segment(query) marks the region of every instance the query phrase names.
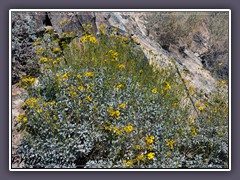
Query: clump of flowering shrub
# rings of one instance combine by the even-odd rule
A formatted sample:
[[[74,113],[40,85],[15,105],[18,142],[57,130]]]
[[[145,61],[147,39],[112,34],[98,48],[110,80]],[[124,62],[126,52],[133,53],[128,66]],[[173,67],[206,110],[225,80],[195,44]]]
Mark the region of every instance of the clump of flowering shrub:
[[[228,168],[228,105],[222,92],[212,95],[208,102],[197,102],[198,116],[194,117],[190,115],[194,109],[189,101],[185,101],[191,94],[200,99],[200,94],[194,91],[194,87],[189,87],[189,92],[186,91],[186,86],[176,72],[175,65],[170,65],[161,69],[156,69],[148,64],[146,58],[134,40],[128,37],[116,35],[117,28],[107,32],[104,25],[100,27],[100,34],[96,35],[89,32],[90,27],[86,25],[86,30],[82,37],[76,38],[69,44],[62,42],[64,48],[59,44],[60,40],[51,31],[47,31],[44,37],[36,41],[36,61],[41,64],[42,72],[37,80],[31,77],[23,78],[21,83],[29,90],[29,96],[24,103],[25,114],[21,114],[18,118],[21,124],[21,128],[26,132],[24,139],[18,150],[24,160],[26,168]],[[71,37],[72,32],[65,32],[65,36]]]

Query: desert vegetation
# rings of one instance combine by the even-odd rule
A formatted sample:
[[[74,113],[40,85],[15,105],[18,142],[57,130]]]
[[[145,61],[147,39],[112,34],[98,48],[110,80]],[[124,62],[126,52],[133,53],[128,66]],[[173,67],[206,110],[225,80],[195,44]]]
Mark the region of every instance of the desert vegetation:
[[[39,65],[38,77],[31,74],[22,75],[18,85],[28,90],[28,96],[23,104],[24,113],[17,116],[20,126],[19,131],[24,132],[24,138],[17,151],[23,159],[25,168],[228,168],[228,100],[226,80],[219,80],[216,90],[206,97],[203,91],[197,91],[191,83],[183,79],[181,74],[186,73],[178,69],[174,59],[169,59],[170,63],[166,66],[159,68],[150,65],[144,54],[139,47],[137,40],[129,36],[119,35],[118,28],[108,28],[106,24],[101,25],[98,34],[94,33],[90,24],[83,24],[84,31],[76,32],[63,32],[61,36],[72,39],[70,43],[59,38],[54,32],[52,28],[48,28],[41,37],[34,38],[31,44],[35,54],[31,60],[34,65]],[[68,21],[62,21],[59,26],[63,26]]]

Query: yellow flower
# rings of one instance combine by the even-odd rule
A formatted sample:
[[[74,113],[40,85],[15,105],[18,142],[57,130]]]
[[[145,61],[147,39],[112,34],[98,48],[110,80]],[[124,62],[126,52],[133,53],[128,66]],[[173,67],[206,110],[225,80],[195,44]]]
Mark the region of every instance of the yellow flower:
[[[57,61],[53,61],[53,65],[56,65],[57,63]]]
[[[173,140],[167,140],[166,145],[166,146],[170,146],[170,149],[174,150],[174,145],[175,141]]]
[[[126,108],[126,104],[124,103],[123,103],[119,105],[119,107],[125,109]]]
[[[71,36],[75,36],[75,34],[72,30],[70,33]]]
[[[23,120],[25,122],[27,122],[27,117],[24,117]]]
[[[167,82],[166,83],[165,90],[171,89],[171,85]]]
[[[42,111],[41,107],[40,109],[37,110],[38,113],[41,113]]]
[[[120,111],[118,110],[116,110],[115,113],[115,117],[118,119],[120,115]]]
[[[82,77],[82,75],[78,74],[77,77],[79,79],[83,78]]]
[[[52,106],[56,104],[56,102],[54,101],[50,102],[47,103],[50,104]]]
[[[153,88],[155,89],[152,89],[152,93],[156,94],[157,92],[157,88]]]
[[[90,42],[95,43],[96,43],[96,38],[92,36],[89,38],[89,40]]]
[[[147,136],[146,139],[147,144],[152,144],[154,141],[155,137],[153,136],[149,136],[151,137]]]
[[[203,106],[199,106],[198,108],[201,112],[204,108]]]
[[[143,71],[142,69],[140,70],[139,71],[140,74],[144,72]]]
[[[141,148],[141,146],[139,145],[137,145],[135,146],[137,150],[140,150]]]
[[[139,87],[141,87],[141,83],[138,82],[137,85]]]
[[[75,91],[70,91],[70,94],[71,98],[75,98],[77,94]]]
[[[125,65],[123,64],[121,64],[117,67],[120,69],[126,68],[125,67]]]
[[[144,159],[144,155],[142,154],[141,154],[137,156],[137,161],[140,161]]]
[[[167,157],[171,157],[171,153],[169,152],[167,152]]]
[[[196,136],[197,135],[195,127],[191,127],[191,132],[193,136]]]
[[[38,54],[43,53],[44,52],[44,48],[41,47],[37,49],[36,52]]]
[[[148,150],[151,150],[149,151],[153,150],[153,146],[151,145],[149,145],[148,148]]]
[[[23,115],[19,114],[17,118],[20,122],[23,118]]]
[[[59,48],[54,48],[53,51],[55,53],[57,53],[61,51],[61,49]]]
[[[125,132],[129,133],[133,131],[133,126],[129,125],[127,126],[126,126],[123,128]]]
[[[80,86],[79,85],[78,90],[82,91],[84,88],[84,86]]]
[[[68,72],[67,72],[61,76],[63,77],[61,78],[68,79]]]
[[[154,158],[155,155],[156,154],[152,152],[147,154],[147,158],[150,160]]]
[[[221,81],[222,84],[226,84],[226,81],[224,80]]]
[[[89,77],[93,77],[93,73],[91,72],[85,72],[85,74],[84,72],[85,76]]]
[[[190,123],[194,123],[194,119],[193,118],[189,118],[188,121]]]
[[[190,85],[189,90],[190,93],[193,94],[194,94],[194,86],[192,85]]]
[[[92,99],[88,96],[86,96],[86,100],[90,102],[92,102]]]
[[[133,165],[133,160],[128,160],[130,161],[124,161],[125,165],[128,167]]]
[[[123,88],[123,84],[120,84],[115,87],[118,89]]]
[[[219,66],[222,66],[223,63],[221,62],[220,61]]]

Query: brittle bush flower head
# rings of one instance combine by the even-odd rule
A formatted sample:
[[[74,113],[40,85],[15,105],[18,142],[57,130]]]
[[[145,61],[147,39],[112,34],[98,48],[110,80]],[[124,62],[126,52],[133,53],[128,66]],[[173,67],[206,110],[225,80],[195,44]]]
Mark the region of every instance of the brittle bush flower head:
[[[61,76],[63,77],[62,78],[66,79],[70,78],[68,76],[68,72],[67,72]]]
[[[82,91],[84,88],[84,86],[78,86],[78,90]]]
[[[126,68],[125,67],[125,65],[123,64],[121,64],[117,67],[120,69]]]
[[[82,77],[82,75],[78,74],[77,77],[79,79],[83,78]]]
[[[114,111],[112,106],[111,105],[108,109],[108,112],[110,116],[115,118],[118,119],[119,119],[120,115],[120,111],[118,110]]]
[[[92,98],[91,98],[88,96],[86,96],[86,100],[90,102],[92,102]]]
[[[123,88],[123,84],[120,84],[116,85],[116,88],[118,89]]]
[[[93,73],[91,72],[86,72],[83,74],[87,77],[93,77]]]
[[[139,154],[141,155],[138,155],[136,159],[137,159],[138,162],[144,159],[144,155],[143,154]]]
[[[199,106],[198,108],[201,112],[204,108],[203,106]]]
[[[53,51],[55,53],[57,53],[61,51],[61,49],[57,47],[58,48],[54,48]]]
[[[165,90],[171,89],[171,85],[167,82],[166,83]]]
[[[155,137],[153,136],[147,136],[146,139],[145,139],[147,144],[152,144],[154,141]]]
[[[126,103],[123,103],[119,105],[119,107],[125,109],[126,107]]]
[[[23,120],[25,122],[27,122],[27,117],[24,117]]]
[[[133,131],[134,129],[132,125],[127,125],[129,126],[126,126],[122,129],[127,133],[129,133]]]
[[[153,152],[151,152],[147,154],[147,158],[150,160],[154,158],[155,157],[155,153]]]
[[[141,147],[140,145],[136,145],[135,147],[138,151],[139,149],[140,151]]]
[[[152,92],[152,93],[156,94],[158,92],[157,89],[158,88],[155,88],[151,90]]]
[[[192,126],[191,129],[191,133],[194,137],[195,136],[197,135],[195,127]]]
[[[224,80],[221,81],[222,84],[226,84],[226,81]]]
[[[194,87],[195,86],[191,85],[189,87],[189,92],[192,94],[194,94]]]
[[[37,49],[36,52],[38,54],[43,53],[45,51],[43,47],[41,47]]]
[[[128,167],[133,165],[133,160],[130,160],[128,161],[125,160],[123,161],[126,166]]]
[[[174,150],[174,145],[175,141],[173,140],[169,140],[169,138],[166,142],[166,146],[169,146],[171,150]]]

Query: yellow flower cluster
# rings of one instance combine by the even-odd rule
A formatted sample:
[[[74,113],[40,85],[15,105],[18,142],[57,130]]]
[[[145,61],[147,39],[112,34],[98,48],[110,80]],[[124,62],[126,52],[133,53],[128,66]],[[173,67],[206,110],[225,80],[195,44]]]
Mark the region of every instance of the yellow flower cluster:
[[[194,94],[194,87],[195,86],[191,85],[189,87],[189,92],[192,94]]]
[[[63,74],[57,74],[58,79],[59,81],[63,79],[68,79],[69,77],[68,72],[67,72]]]
[[[155,88],[151,90],[152,92],[152,93],[156,94],[157,92],[157,88]]]
[[[125,67],[125,65],[123,64],[121,64],[117,67],[120,69],[126,68]]]
[[[61,49],[59,48],[54,48],[53,51],[55,53],[57,53],[61,51]]]
[[[27,117],[23,116],[25,115],[19,114],[17,118],[19,121],[22,121],[22,119],[25,124],[27,121]]]
[[[94,36],[90,35],[87,35],[83,36],[80,40],[83,42],[87,42],[88,41],[94,44],[95,43],[97,42],[96,38]]]
[[[144,159],[144,155],[143,154],[139,154],[141,155],[138,155],[136,159],[137,159],[138,162]]]
[[[29,77],[28,78],[24,78],[21,80],[20,85],[24,87],[24,88],[28,88],[27,87],[32,85],[35,81],[37,79]]]
[[[99,29],[101,34],[105,35],[105,33],[104,29],[106,28],[105,24],[101,24]]]
[[[119,107],[125,109],[126,107],[126,103],[123,103],[119,105]]]
[[[120,111],[118,110],[114,111],[113,108],[114,107],[109,107],[108,110],[109,115],[112,117],[115,117],[113,118],[119,119],[120,115]]]
[[[31,108],[32,108],[36,105],[38,105],[38,99],[34,98],[30,98],[28,99],[24,102],[22,106],[27,106],[27,105]]]
[[[43,53],[44,52],[44,48],[41,47],[37,49],[36,52],[38,54]]]
[[[171,150],[174,150],[174,145],[175,141],[173,140],[167,140],[166,142],[166,146],[169,146]]]
[[[88,77],[93,77],[93,73],[91,72],[85,72],[84,75]]]
[[[147,154],[147,158],[150,160],[154,158],[155,157],[155,153],[153,152],[151,152]]]
[[[115,86],[117,89],[123,88],[123,84],[119,84]]]
[[[152,144],[154,141],[155,137],[153,136],[147,136],[146,139],[146,143],[148,144]]]
[[[112,50],[109,50],[109,54],[111,59],[113,60],[111,61],[117,61],[118,53]]]
[[[74,91],[70,91],[69,95],[70,95],[71,98],[75,98],[77,95],[78,94]]]
[[[171,89],[171,85],[167,82],[166,83],[165,90],[167,90]]]
[[[123,134],[122,133],[121,129],[117,128],[119,127],[113,126],[105,126],[105,130],[113,131],[119,135]]]
[[[128,161],[125,160],[123,161],[126,166],[128,167],[133,165],[134,161],[132,160],[130,160]]]
[[[196,130],[196,128],[192,126],[191,128],[191,132],[193,136],[196,136],[197,135]]]
[[[92,98],[91,98],[88,96],[86,96],[86,100],[90,102],[92,102]]]
[[[41,57],[39,61],[40,62],[45,63],[49,60],[45,57]]]
[[[77,77],[79,79],[83,78],[82,77],[82,75],[78,74]]]
[[[84,86],[79,86],[78,89],[79,90],[81,91],[84,90]]]
[[[129,125],[127,127],[126,125],[123,129],[125,132],[129,133],[133,131],[134,130],[133,126]]]

